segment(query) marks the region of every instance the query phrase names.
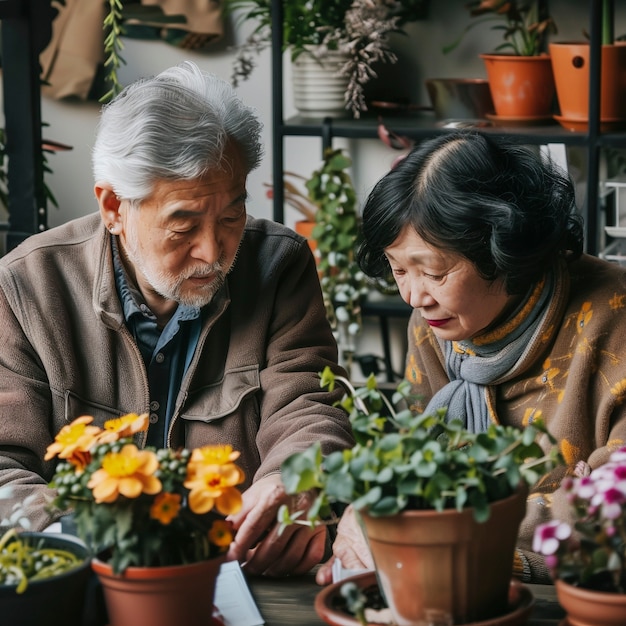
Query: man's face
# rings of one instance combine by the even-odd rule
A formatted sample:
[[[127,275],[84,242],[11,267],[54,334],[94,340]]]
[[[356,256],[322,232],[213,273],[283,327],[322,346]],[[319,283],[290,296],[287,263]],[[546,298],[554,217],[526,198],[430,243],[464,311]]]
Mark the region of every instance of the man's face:
[[[123,201],[119,210],[122,226],[120,238],[126,262],[149,306],[158,308],[159,301],[167,300],[194,306],[202,306],[208,303],[221,286],[236,257],[246,221],[246,173],[237,151],[232,147],[226,150],[227,165],[221,170],[214,170],[199,179],[191,181],[158,181],[151,196],[142,202],[140,208],[133,208],[128,201]]]

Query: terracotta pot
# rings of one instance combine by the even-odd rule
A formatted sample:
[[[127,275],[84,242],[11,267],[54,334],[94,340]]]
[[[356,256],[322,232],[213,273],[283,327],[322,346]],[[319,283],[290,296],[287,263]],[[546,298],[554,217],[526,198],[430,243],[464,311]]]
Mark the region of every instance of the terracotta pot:
[[[568,127],[566,122],[587,122],[589,115],[589,43],[573,43],[550,43],[550,50],[560,112],[559,122]],[[626,44],[602,45],[600,115],[601,121],[610,122],[626,119]],[[571,130],[582,130],[578,126]]]
[[[515,119],[528,118],[538,119],[551,117],[555,94],[555,87],[550,58],[548,55],[534,56],[517,56],[501,54],[481,54],[487,73],[496,116]]]
[[[454,624],[463,624],[497,617],[507,612],[514,553],[519,526],[525,514],[527,489],[521,489],[510,497],[492,504],[490,518],[484,523],[476,523],[472,510],[418,511],[407,511],[392,517],[373,517],[362,513],[362,518],[374,560],[380,584],[390,609],[398,626],[413,626],[421,623],[427,613],[435,611],[451,616]]]
[[[92,567],[102,584],[109,620],[109,626],[171,626],[179,623],[188,626],[205,626],[214,624],[213,617],[213,600],[217,575],[224,558],[221,557],[193,564],[179,566],[146,568],[140,567],[128,567],[122,575],[114,575],[110,565],[97,559],[92,560]]]
[[[315,252],[317,245],[316,241],[312,237],[312,232],[317,222],[305,220],[300,220],[295,223],[294,228],[295,231],[307,239],[309,246],[312,252]]]
[[[82,626],[86,591],[90,573],[89,560],[91,556],[86,545],[77,538],[67,534],[43,533],[24,533],[38,540],[43,540],[45,546],[70,551],[84,561],[80,566],[65,573],[29,583],[24,593],[17,595],[15,585],[0,585],[0,623],[15,626]]]
[[[559,603],[567,613],[567,626],[624,626],[626,622],[626,594],[609,593],[580,588],[569,584],[561,580],[556,580],[555,584]]]

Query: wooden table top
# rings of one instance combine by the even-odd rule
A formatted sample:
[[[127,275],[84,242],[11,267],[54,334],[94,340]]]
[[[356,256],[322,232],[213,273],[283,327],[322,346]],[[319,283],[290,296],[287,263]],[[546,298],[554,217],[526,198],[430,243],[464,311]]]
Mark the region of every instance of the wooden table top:
[[[312,576],[303,576],[280,579],[272,579],[249,577],[248,582],[258,607],[265,621],[266,626],[324,626],[325,622],[316,614],[314,607],[315,598],[322,588],[316,584]],[[533,595],[535,604],[526,626],[559,626],[564,616],[564,612],[557,602],[555,588],[551,585],[526,585]]]

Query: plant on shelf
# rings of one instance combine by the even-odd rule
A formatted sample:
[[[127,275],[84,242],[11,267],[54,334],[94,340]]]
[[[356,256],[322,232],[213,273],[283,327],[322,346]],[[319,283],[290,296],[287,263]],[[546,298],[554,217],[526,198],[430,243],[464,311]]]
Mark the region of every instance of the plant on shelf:
[[[545,53],[547,34],[556,32],[555,21],[546,13],[545,4],[540,0],[476,0],[468,3],[471,18],[479,18],[469,24],[457,39],[442,49],[445,54],[456,48],[469,30],[481,23],[495,21],[494,29],[502,31],[504,40],[493,53],[479,54],[485,65],[496,116],[503,121],[526,119],[535,121],[552,119],[552,112],[555,94],[555,86],[550,56]]]
[[[403,24],[422,18],[427,4],[426,0],[313,0],[309,2],[285,2],[283,8],[283,51],[289,51],[293,62],[305,51],[317,59],[322,59],[328,51],[344,52],[348,58],[338,73],[349,80],[345,97],[346,108],[357,118],[367,109],[364,94],[364,86],[373,78],[377,77],[375,65],[382,62],[395,63],[398,59],[389,46],[388,38],[391,33],[402,32]],[[254,56],[271,45],[271,14],[272,0],[226,0],[224,4],[226,12],[239,12],[239,21],[253,20],[257,25],[238,51],[231,82],[236,85],[242,80],[248,79],[255,66]]]
[[[470,23],[456,40],[443,48],[444,53],[448,53],[457,47],[468,31],[485,22],[495,22],[492,29],[502,31],[504,41],[497,47],[495,51],[506,51],[518,56],[536,56],[545,52],[545,39],[547,34],[557,32],[556,25],[552,17],[544,13],[540,15],[539,0],[522,1],[510,0],[473,0],[466,5],[470,12],[470,17],[480,18]]]
[[[326,368],[321,374],[321,385],[331,390],[340,383],[347,391],[339,404],[348,412],[356,443],[353,448],[323,456],[319,443],[288,458],[280,468],[287,493],[318,490],[316,502],[306,514],[292,513],[285,505],[278,513],[282,525],[333,523],[332,504],[352,504],[363,524],[379,576],[379,582],[397,623],[413,623],[419,620],[427,598],[431,607],[449,613],[457,624],[493,617],[506,608],[517,532],[524,513],[527,488],[562,461],[555,442],[539,420],[523,430],[494,424],[482,433],[469,433],[458,419],[447,421],[444,408],[433,415],[418,414],[411,409],[410,383],[402,381],[390,401],[378,388],[373,375],[361,389]],[[431,528],[436,535],[433,539],[435,563],[426,561],[432,556],[429,536]],[[538,444],[539,436],[550,444],[547,452]],[[463,547],[443,547],[449,541],[463,543]],[[490,561],[488,573],[476,563]],[[397,531],[398,551],[391,547]],[[468,597],[477,605],[463,605]],[[402,579],[397,581],[392,572],[401,573]],[[500,545],[498,534],[506,530]]]
[[[47,449],[46,460],[58,457],[59,461],[51,486],[58,493],[52,505],[61,511],[72,510],[79,536],[93,548],[94,552],[109,560],[115,573],[120,573],[130,566],[150,567],[191,563],[210,559],[225,552],[232,538],[232,528],[222,517],[240,510],[242,496],[236,486],[244,480],[243,471],[233,463],[239,455],[228,446],[208,446],[191,451],[186,449],[139,449],[133,441],[133,435],[147,431],[148,415],[129,414],[106,422],[103,428],[93,425],[91,416],[81,416],[62,429]]]
[[[354,338],[360,331],[362,323],[361,316],[361,299],[368,293],[368,284],[355,259],[355,251],[359,230],[359,220],[355,190],[348,170],[352,162],[342,149],[327,148],[321,167],[314,171],[305,184],[309,199],[318,207],[315,216],[316,223],[311,236],[315,242],[318,270],[328,319],[337,338],[344,366],[350,368],[354,351]]]

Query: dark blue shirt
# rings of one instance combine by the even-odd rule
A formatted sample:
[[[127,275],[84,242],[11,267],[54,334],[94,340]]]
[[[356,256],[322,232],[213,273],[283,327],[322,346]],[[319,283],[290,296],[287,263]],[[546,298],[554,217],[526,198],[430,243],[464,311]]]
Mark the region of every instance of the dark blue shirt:
[[[179,304],[173,316],[163,328],[158,327],[156,317],[147,305],[138,289],[129,280],[121,260],[116,238],[113,236],[113,256],[116,286],[123,308],[126,325],[138,345],[147,371],[150,399],[149,425],[147,443],[156,447],[167,446],[167,433],[183,377],[188,368],[198,342],[202,324],[200,308]]]

